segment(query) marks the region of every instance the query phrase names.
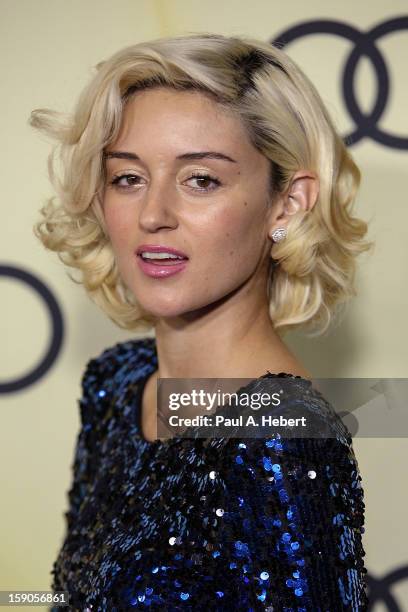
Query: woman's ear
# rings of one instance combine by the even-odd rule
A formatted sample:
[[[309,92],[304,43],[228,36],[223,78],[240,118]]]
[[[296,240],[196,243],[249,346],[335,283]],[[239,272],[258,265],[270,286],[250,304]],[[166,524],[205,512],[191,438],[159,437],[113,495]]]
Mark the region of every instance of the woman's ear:
[[[317,200],[319,192],[319,182],[316,174],[308,172],[300,171],[293,176],[287,196],[288,200],[291,200],[296,209],[296,213],[300,208],[306,211],[311,210],[315,204]],[[287,214],[295,214],[292,212],[288,211]]]
[[[289,187],[285,194],[283,194],[274,210],[275,214],[271,220],[271,224],[269,228],[269,236],[278,228],[286,228],[291,216],[298,212],[299,210],[310,211],[317,202],[319,191],[319,181],[316,174],[308,171],[297,171],[293,177]]]

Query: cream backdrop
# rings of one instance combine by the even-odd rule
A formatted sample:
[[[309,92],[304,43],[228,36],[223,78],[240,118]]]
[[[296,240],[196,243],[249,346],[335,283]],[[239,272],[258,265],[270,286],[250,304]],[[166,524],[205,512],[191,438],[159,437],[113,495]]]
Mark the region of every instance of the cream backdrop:
[[[48,370],[33,384],[1,393],[1,452],[0,590],[49,590],[50,571],[62,539],[75,440],[79,426],[80,380],[86,361],[111,344],[132,337],[112,324],[68,277],[63,266],[54,254],[45,251],[32,233],[32,225],[38,217],[38,209],[51,190],[46,175],[46,157],[50,144],[26,124],[31,110],[43,106],[69,111],[96,63],[123,46],[161,36],[201,31],[249,35],[270,41],[282,31],[310,20],[331,19],[365,31],[389,19],[408,16],[406,0],[360,2],[319,0],[278,2],[271,0],[234,1],[198,0],[0,0],[1,94],[1,207],[4,215],[1,227],[1,358],[0,383],[24,376],[39,361],[50,341],[50,322],[41,296],[25,281],[9,275],[10,270],[24,272],[50,290],[62,312],[64,331],[62,348]],[[406,310],[408,295],[406,283],[408,210],[406,194],[407,149],[387,146],[366,137],[350,147],[364,175],[356,210],[370,225],[370,238],[377,241],[374,254],[361,257],[358,283],[359,295],[353,300],[343,323],[324,338],[310,340],[293,333],[287,339],[316,377],[408,377]],[[400,610],[408,610],[407,487],[407,431],[393,439],[355,439],[354,445],[362,473],[366,499],[366,565],[371,576],[383,580],[381,588],[386,593],[385,576],[397,570],[404,576],[390,588]],[[340,91],[342,68],[355,43],[326,33],[298,39],[285,48],[316,84],[343,135],[354,127]],[[377,46],[388,67],[391,91],[379,127],[399,136],[408,135],[407,31],[402,29],[378,39]],[[367,57],[359,61],[355,76],[356,97],[364,112],[370,111],[377,97],[376,74]],[[376,603],[374,610],[392,610],[384,604]]]

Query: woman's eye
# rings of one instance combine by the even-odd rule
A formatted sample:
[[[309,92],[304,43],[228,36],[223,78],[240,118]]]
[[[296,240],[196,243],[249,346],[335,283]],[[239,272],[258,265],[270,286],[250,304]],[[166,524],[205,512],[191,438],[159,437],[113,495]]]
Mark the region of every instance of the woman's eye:
[[[189,180],[197,180],[199,186],[198,191],[212,191],[222,184],[217,178],[212,176],[208,174],[192,174]],[[206,186],[208,182],[212,183],[216,186],[210,187]]]
[[[136,181],[140,178],[139,176],[131,174],[123,174],[125,175],[121,175],[114,177],[110,184],[112,185],[116,185],[120,188],[124,189],[128,189],[138,184]],[[125,182],[121,181],[125,180]]]

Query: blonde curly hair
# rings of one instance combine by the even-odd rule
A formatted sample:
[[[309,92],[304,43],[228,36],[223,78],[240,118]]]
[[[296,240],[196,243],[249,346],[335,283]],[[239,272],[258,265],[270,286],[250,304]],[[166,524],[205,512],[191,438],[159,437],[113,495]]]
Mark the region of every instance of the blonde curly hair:
[[[272,245],[267,289],[270,316],[274,326],[280,333],[299,327],[313,328],[312,335],[324,334],[340,307],[355,295],[356,256],[372,247],[373,243],[366,241],[367,223],[352,215],[352,208],[362,175],[335,127],[317,90],[293,60],[279,48],[252,38],[202,33],[157,39],[128,46],[96,65],[96,73],[81,93],[73,113],[68,116],[49,109],[33,109],[29,121],[30,125],[41,130],[56,141],[48,158],[48,174],[56,193],[41,209],[42,219],[34,225],[34,232],[46,248],[56,252],[63,263],[82,272],[78,280],[68,274],[74,282],[81,283],[92,300],[121,328],[136,331],[150,330],[157,319],[143,310],[120,277],[104,220],[101,195],[105,179],[104,149],[118,137],[124,106],[136,90],[164,85],[179,90],[195,89],[206,94],[242,119],[252,144],[270,160],[274,194],[284,193],[296,171],[302,168],[317,173],[320,188],[317,202],[310,211],[298,210],[288,226],[286,240]],[[55,168],[58,156],[62,165],[59,177]]]

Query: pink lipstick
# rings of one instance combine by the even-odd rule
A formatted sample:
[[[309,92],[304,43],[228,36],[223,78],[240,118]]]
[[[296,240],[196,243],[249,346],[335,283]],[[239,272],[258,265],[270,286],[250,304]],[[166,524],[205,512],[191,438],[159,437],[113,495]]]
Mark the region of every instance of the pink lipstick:
[[[171,276],[183,270],[187,266],[188,256],[176,248],[160,245],[155,245],[141,244],[135,252],[140,269],[147,275],[154,278],[161,278]]]

